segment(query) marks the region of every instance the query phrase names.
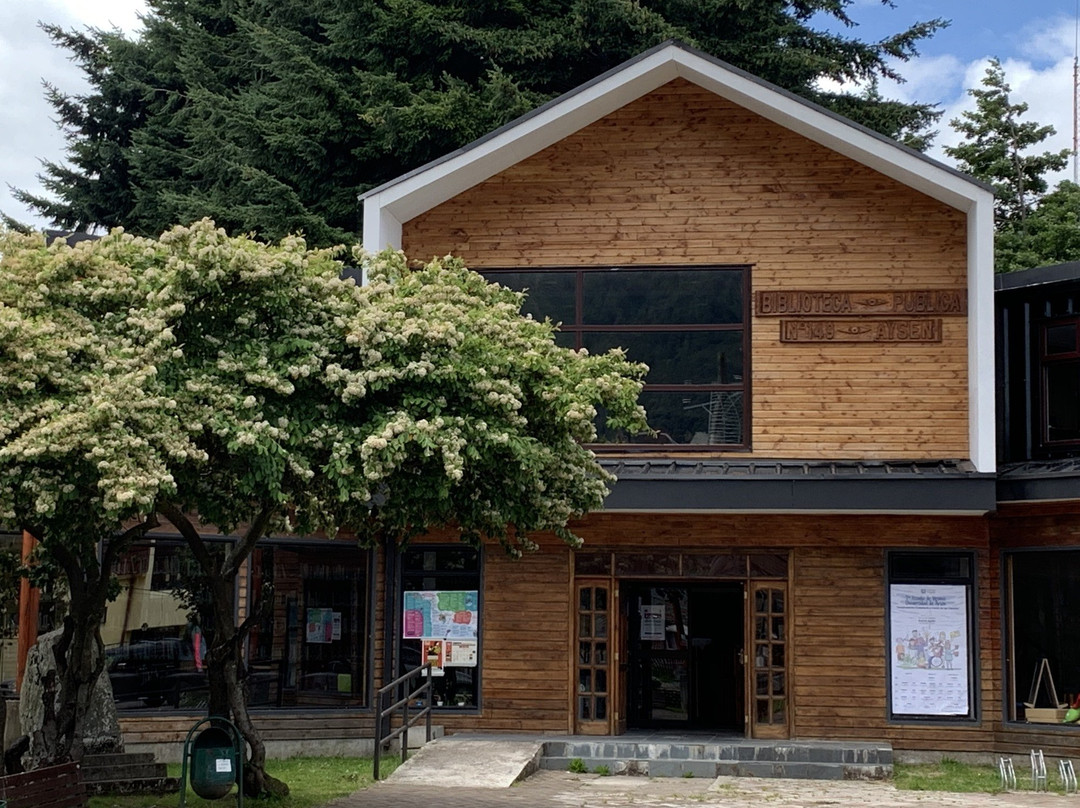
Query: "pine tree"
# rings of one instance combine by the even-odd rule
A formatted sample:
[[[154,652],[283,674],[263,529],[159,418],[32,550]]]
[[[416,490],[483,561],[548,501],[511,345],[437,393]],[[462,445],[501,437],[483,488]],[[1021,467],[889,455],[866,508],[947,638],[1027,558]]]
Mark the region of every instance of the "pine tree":
[[[945,148],[946,154],[958,161],[961,170],[992,185],[995,190],[996,225],[999,232],[1020,228],[1040,196],[1047,188],[1045,176],[1048,172],[1060,170],[1067,165],[1069,151],[1032,153],[1032,149],[1056,132],[1052,126],[1020,120],[1029,107],[1025,102],[1014,103],[1010,98],[1010,88],[999,60],[992,59],[981,82],[982,87],[968,90],[976,103],[975,109],[964,111],[960,117],[951,121],[950,125],[965,137],[959,146]]]
[[[143,31],[132,41],[115,32],[72,33],[46,28],[57,46],[71,51],[90,79],[91,92],[73,97],[51,89],[49,97],[68,136],[68,161],[45,165],[45,197],[19,192],[18,199],[64,228],[123,225],[133,233],[155,235],[174,223],[211,216],[231,232],[252,232],[271,240],[300,229],[313,244],[341,242],[359,230],[358,193],[455,149],[664,40],[676,38],[882,132],[921,146],[938,114],[931,106],[901,104],[870,93],[859,97],[823,92],[819,80],[870,83],[877,77],[896,77],[895,62],[913,57],[920,42],[946,23],[933,19],[875,43],[821,31],[811,23],[820,14],[850,26],[852,0],[410,0],[151,0]]]

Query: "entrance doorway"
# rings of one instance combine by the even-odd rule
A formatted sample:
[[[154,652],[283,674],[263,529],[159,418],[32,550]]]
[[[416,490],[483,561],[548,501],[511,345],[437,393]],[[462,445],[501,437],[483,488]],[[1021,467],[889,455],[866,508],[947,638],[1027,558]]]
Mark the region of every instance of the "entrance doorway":
[[[745,698],[745,676],[743,666],[745,642],[745,599],[743,582],[701,584],[646,582],[629,582],[624,585],[623,617],[627,631],[627,719],[631,728],[701,729],[744,732]]]

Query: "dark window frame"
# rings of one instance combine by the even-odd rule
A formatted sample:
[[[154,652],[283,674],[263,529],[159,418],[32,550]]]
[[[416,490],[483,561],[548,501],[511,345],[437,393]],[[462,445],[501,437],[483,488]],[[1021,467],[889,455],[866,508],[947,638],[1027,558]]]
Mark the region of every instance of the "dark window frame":
[[[973,551],[945,548],[938,550],[922,550],[898,549],[885,551],[885,606],[886,664],[885,668],[887,721],[891,724],[954,726],[958,724],[976,724],[980,722],[980,688],[979,673],[980,647],[979,643],[977,557]],[[893,645],[896,639],[892,636],[891,589],[893,584],[962,585],[966,587],[966,600],[968,641],[967,658],[968,710],[967,715],[927,715],[893,712],[892,672],[893,668]],[[931,572],[907,571],[901,569],[903,562],[931,561],[946,558],[961,560],[967,569],[952,574],[946,571]]]
[[[456,543],[411,544],[401,552],[398,569],[398,588],[399,597],[398,608],[397,656],[399,667],[396,676],[405,673],[413,666],[405,664],[405,642],[422,644],[422,640],[404,639],[401,629],[405,592],[418,590],[407,588],[407,577],[419,577],[430,578],[435,585],[435,589],[439,589],[439,581],[460,576],[475,576],[476,584],[479,627],[477,634],[477,665],[472,668],[475,692],[472,704],[457,706],[448,699],[442,705],[432,704],[433,711],[450,715],[476,715],[482,713],[483,701],[484,570],[485,556],[483,548],[476,548],[460,542]],[[410,552],[441,551],[470,551],[476,554],[476,570],[425,570],[407,566],[406,558]],[[438,694],[441,682],[435,680],[435,689]],[[418,658],[421,663],[426,661]]]
[[[552,272],[574,274],[575,319],[574,323],[560,322],[560,332],[574,335],[574,349],[582,349],[585,334],[634,331],[648,333],[741,332],[742,378],[738,383],[689,384],[645,383],[642,393],[682,393],[686,394],[730,392],[741,394],[741,437],[738,443],[653,443],[635,442],[590,444],[590,448],[599,452],[616,450],[620,452],[699,452],[703,450],[751,452],[752,372],[751,334],[752,317],[751,296],[751,264],[672,264],[665,265],[530,266],[484,268],[477,270],[490,281],[498,281],[499,274]],[[653,323],[591,324],[585,322],[584,276],[588,273],[620,271],[726,271],[742,273],[742,300],[741,323]]]
[[[1050,409],[1049,369],[1060,366],[1080,363],[1080,316],[1074,315],[1043,320],[1039,325],[1038,353],[1039,385],[1039,437],[1041,446],[1049,450],[1070,447],[1080,447],[1080,437],[1064,439],[1053,439],[1050,434]],[[1074,329],[1074,350],[1050,354],[1048,347],[1048,330],[1070,324]],[[1080,366],[1076,370],[1080,375]]]
[[[1021,670],[1018,665],[1023,654],[1018,647],[1018,633],[1015,627],[1017,620],[1017,594],[1019,590],[1015,581],[1017,559],[1029,562],[1033,559],[1049,558],[1048,563],[1060,569],[1070,569],[1062,555],[1077,556],[1077,548],[1069,546],[1048,546],[1044,547],[1009,547],[1002,550],[999,557],[1002,626],[1006,627],[1001,644],[1002,678],[1002,720],[1008,724],[1036,729],[1055,727],[1065,732],[1076,732],[1076,724],[1062,724],[1030,723],[1024,718],[1019,717],[1020,710],[1031,691],[1033,669]],[[1066,700],[1066,693],[1071,694],[1074,689],[1070,684],[1070,676],[1063,673],[1061,659],[1051,659],[1051,673],[1060,700]],[[1045,695],[1047,682],[1044,681],[1036,698]],[[1032,590],[1023,588],[1025,597]],[[1027,660],[1030,668],[1033,657]],[[1061,644],[1068,644],[1069,640],[1063,640]]]

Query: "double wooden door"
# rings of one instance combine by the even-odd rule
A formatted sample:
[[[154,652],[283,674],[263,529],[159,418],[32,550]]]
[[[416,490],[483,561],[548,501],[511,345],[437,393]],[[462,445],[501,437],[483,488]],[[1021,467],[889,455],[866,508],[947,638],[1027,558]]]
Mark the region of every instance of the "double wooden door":
[[[714,582],[622,581],[606,579],[577,579],[573,679],[573,731],[582,734],[620,734],[630,727],[655,727],[718,730],[765,738],[788,737],[790,712],[788,664],[789,654],[788,592],[786,582]]]

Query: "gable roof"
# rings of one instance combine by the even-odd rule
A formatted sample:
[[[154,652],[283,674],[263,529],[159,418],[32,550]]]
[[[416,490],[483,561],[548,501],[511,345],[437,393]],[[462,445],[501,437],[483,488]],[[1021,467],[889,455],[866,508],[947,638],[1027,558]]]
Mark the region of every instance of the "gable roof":
[[[633,58],[461,148],[368,191],[359,197],[365,204],[365,247],[376,250],[387,243],[369,243],[368,211],[376,207],[402,224],[669,82],[680,77],[957,209],[968,211],[977,195],[993,192],[990,187],[946,165],[825,108],[678,41],[669,40]]]
[[[992,472],[996,465],[994,431],[993,230],[993,189],[935,160],[678,41],[670,41],[657,46],[460,149],[363,194],[363,246],[370,252],[401,246],[402,224],[518,163],[679,77],[966,214],[967,230],[969,437],[971,459],[979,472]]]

